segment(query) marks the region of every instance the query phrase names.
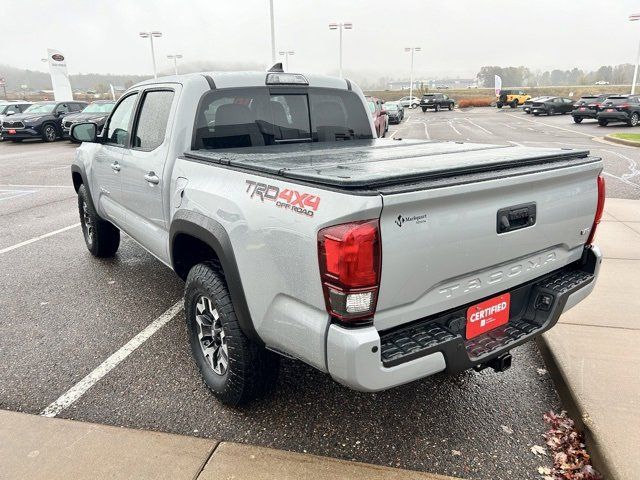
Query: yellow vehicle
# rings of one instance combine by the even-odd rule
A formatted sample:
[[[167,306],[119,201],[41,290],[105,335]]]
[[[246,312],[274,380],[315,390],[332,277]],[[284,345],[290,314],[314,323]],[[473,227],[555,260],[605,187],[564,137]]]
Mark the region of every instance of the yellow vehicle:
[[[497,108],[501,108],[504,106],[508,105],[512,108],[516,108],[520,105],[523,105],[527,100],[531,99],[531,96],[525,92],[521,90],[501,90],[497,102]]]

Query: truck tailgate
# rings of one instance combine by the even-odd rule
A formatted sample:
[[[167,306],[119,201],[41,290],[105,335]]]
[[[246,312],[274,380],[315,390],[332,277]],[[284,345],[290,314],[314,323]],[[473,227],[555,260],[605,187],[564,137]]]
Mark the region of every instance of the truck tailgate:
[[[377,328],[382,330],[470,303],[510,289],[579,259],[594,219],[598,194],[596,179],[603,166],[599,159],[589,158],[589,162],[564,165],[560,167],[510,176],[408,191],[383,193],[383,209],[380,221],[382,245],[382,275],[377,309],[374,321]],[[508,230],[500,221],[505,214],[512,219]]]

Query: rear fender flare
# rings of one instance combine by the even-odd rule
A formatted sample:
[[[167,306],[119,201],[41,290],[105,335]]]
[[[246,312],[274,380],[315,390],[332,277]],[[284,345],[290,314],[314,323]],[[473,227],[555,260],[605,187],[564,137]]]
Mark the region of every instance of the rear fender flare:
[[[215,253],[219,260],[223,270],[225,280],[227,284],[238,322],[244,334],[259,345],[264,345],[255,328],[249,310],[233,248],[228,233],[222,224],[202,214],[186,210],[179,210],[174,216],[169,230],[171,265],[176,272],[176,266],[174,258],[174,241],[179,234],[184,234],[194,237],[208,245]]]

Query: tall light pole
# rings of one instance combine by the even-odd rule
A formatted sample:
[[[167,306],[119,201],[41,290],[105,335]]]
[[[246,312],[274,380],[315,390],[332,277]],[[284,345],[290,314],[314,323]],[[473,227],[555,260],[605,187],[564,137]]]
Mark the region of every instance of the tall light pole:
[[[295,54],[295,52],[293,51],[280,51],[279,54],[280,56],[284,56],[285,58],[285,70],[288,71],[289,69],[289,56],[291,56]]]
[[[634,74],[633,79],[631,93],[632,95],[635,94],[635,91],[638,74],[638,70],[640,62],[640,46],[639,44],[638,52],[635,64]],[[636,21],[640,20],[640,13],[636,13],[638,14],[633,14],[629,16],[629,21]]]
[[[275,30],[274,13],[273,0],[269,0],[270,8],[270,17],[271,39],[271,48],[272,60],[272,64],[275,64],[276,60],[275,36]]]
[[[174,67],[175,75],[178,75],[178,71],[177,60],[183,58],[182,54],[168,54],[167,57],[168,59],[172,59],[174,64]]]
[[[343,41],[343,30],[352,30],[352,23],[348,22],[344,23],[340,22],[329,23],[329,30],[339,30],[339,76],[342,77],[343,75],[342,63]]]
[[[413,83],[414,57],[414,53],[417,52],[421,51],[421,47],[405,47],[405,52],[409,52],[411,53],[411,57],[410,80],[410,94],[409,107],[412,108],[412,101]]]
[[[158,31],[151,31],[149,32],[140,32],[139,35],[142,38],[150,38],[151,53],[153,66],[153,70],[154,78],[157,78],[155,55],[153,41],[154,36],[157,38],[162,36],[162,33]]]

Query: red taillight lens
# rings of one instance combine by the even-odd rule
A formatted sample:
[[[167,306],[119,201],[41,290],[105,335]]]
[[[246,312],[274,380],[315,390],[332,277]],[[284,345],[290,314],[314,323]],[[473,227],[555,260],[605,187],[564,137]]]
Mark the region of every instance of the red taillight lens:
[[[593,224],[590,233],[589,237],[587,241],[587,245],[591,245],[594,239],[597,227],[601,220],[603,214],[605,201],[605,179],[601,174],[597,179],[597,185],[598,195],[596,211]]]
[[[336,318],[345,321],[358,321],[372,316],[376,308],[381,266],[381,252],[379,224],[377,220],[354,222],[328,227],[318,231],[318,241],[320,270],[327,311]]]

